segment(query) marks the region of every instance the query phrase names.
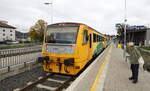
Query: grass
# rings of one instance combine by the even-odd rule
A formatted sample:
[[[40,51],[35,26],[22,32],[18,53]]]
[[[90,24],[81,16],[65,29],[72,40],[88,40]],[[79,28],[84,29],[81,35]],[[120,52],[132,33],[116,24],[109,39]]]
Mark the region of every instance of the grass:
[[[140,46],[142,47],[138,47],[146,50],[150,50],[150,46]]]
[[[142,56],[144,60],[144,64],[143,68],[150,72],[150,52],[144,51],[145,50],[146,50],[150,51],[150,46],[141,46],[143,47],[138,47],[139,52],[140,51],[141,55]],[[140,49],[145,49],[143,50]]]

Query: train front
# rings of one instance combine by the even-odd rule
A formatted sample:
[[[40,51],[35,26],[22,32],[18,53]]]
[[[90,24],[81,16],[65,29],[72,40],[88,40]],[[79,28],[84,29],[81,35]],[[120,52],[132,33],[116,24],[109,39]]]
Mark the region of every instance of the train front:
[[[44,71],[49,72],[51,72],[63,74],[76,75],[79,71],[78,65],[77,67],[75,64],[75,63],[77,56],[76,44],[78,29],[79,29],[79,25],[75,25],[61,24],[55,24],[53,25],[49,25],[45,33],[45,39],[43,44],[42,51],[43,57],[39,58],[39,60],[42,64],[43,62],[43,67]]]

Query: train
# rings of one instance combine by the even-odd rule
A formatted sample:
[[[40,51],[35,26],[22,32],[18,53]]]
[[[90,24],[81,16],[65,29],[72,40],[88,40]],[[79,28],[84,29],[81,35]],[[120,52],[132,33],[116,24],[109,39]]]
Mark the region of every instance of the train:
[[[48,25],[46,30],[44,33],[44,39],[42,47],[42,54],[43,56],[38,58],[38,62],[41,63],[42,63],[44,71],[49,72],[62,74],[69,75],[77,75],[85,66],[93,58],[100,54],[107,46],[108,44],[108,39],[106,36],[92,28],[87,25],[81,23],[71,22],[60,22],[62,23],[57,23],[49,25]]]

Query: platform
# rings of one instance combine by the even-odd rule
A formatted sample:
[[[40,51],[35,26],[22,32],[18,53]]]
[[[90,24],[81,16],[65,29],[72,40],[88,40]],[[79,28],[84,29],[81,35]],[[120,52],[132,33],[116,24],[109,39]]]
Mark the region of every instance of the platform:
[[[97,58],[79,77],[68,87],[66,91],[150,91],[150,73],[147,72],[143,70],[142,65],[140,65],[139,72],[139,79],[138,83],[134,84],[129,80],[128,79],[131,75],[130,65],[129,62],[124,61],[123,54],[123,50],[120,48],[116,48],[115,44],[111,44],[111,45],[107,47],[103,53],[99,56]]]
[[[105,65],[102,72],[100,70],[99,73],[101,75],[97,75],[96,79],[94,83],[95,84],[96,84],[94,88],[93,85],[91,90],[98,91],[150,91],[150,73],[147,72],[142,69],[142,67],[139,68],[139,79],[138,83],[134,84],[129,80],[128,79],[131,75],[130,66],[128,62],[124,61],[123,56],[123,50],[119,48],[117,48],[112,44],[107,55],[105,57],[108,59],[103,61],[108,61],[108,64],[105,64]],[[102,69],[101,67],[100,69]]]

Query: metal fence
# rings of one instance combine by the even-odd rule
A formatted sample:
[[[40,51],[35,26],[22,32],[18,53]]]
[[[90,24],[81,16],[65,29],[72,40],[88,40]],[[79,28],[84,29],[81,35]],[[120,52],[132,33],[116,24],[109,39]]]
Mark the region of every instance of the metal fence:
[[[11,66],[24,63],[32,61],[34,61],[38,58],[37,57],[41,56],[41,46],[34,46],[36,47],[21,48],[14,49],[0,50],[0,69]]]

